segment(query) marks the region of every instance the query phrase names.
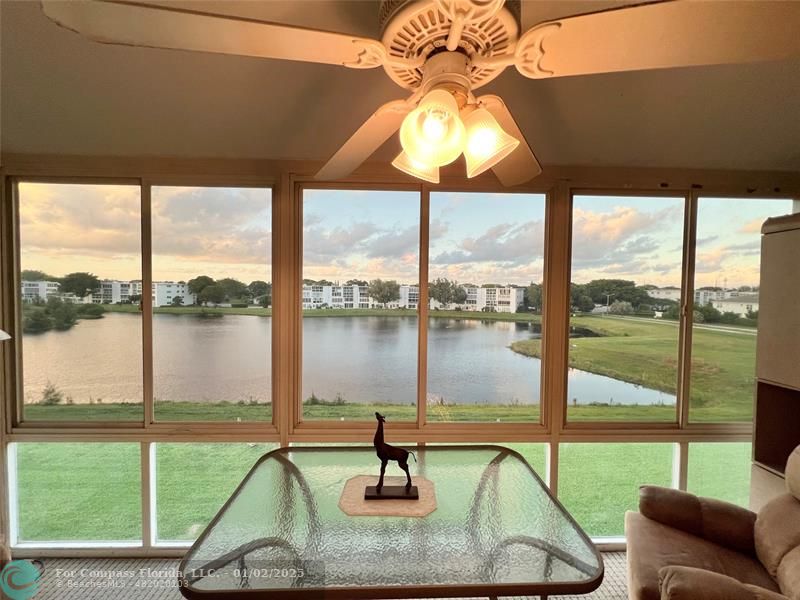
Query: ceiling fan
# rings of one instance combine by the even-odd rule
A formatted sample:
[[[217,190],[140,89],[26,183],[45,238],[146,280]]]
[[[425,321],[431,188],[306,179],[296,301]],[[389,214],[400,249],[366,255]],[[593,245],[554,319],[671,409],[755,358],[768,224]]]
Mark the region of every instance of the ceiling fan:
[[[653,2],[543,22],[522,33],[520,29],[520,0],[381,0],[378,8],[382,41],[268,22],[125,0],[41,0],[45,14],[56,23],[101,43],[187,50],[331,64],[357,69],[382,67],[394,82],[412,92],[410,97],[381,105],[315,176],[328,181],[347,176],[399,129],[403,150],[392,165],[416,177],[439,183],[439,169],[464,154],[469,178],[491,168],[502,184],[512,186],[528,181],[542,172],[538,161],[502,99],[495,95],[476,96],[474,91],[490,82],[512,64],[521,75],[532,79],[678,67],[779,60],[800,56],[800,3],[791,1],[677,1]]]

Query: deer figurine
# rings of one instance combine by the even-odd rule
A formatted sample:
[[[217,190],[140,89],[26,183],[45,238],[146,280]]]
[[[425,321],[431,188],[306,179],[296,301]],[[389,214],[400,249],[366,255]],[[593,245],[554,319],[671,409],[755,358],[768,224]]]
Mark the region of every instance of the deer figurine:
[[[410,453],[414,458],[415,462],[417,461],[416,457],[414,453],[385,443],[384,438],[383,426],[385,421],[385,417],[376,411],[375,414],[378,424],[374,439],[374,445],[377,455],[381,462],[380,477],[376,489],[379,494],[383,486],[385,469],[387,464],[390,460],[397,462],[399,467],[404,471],[407,477],[406,489],[410,489],[412,484],[407,461]]]

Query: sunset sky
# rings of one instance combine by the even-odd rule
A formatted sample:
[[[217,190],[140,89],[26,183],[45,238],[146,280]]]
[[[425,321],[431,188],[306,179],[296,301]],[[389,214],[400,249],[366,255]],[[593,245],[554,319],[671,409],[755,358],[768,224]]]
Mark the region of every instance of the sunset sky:
[[[233,277],[248,282],[257,279],[271,280],[271,192],[267,189],[246,189],[153,187],[153,272],[155,280],[187,280],[203,273],[216,278]],[[103,278],[140,279],[140,202],[138,186],[20,183],[22,269],[38,269],[59,277],[72,271],[90,271]],[[418,282],[419,196],[412,192],[306,190],[304,197],[304,278],[337,280],[387,278],[410,284]],[[542,279],[545,198],[541,195],[440,192],[431,194],[430,278],[447,277],[461,282],[525,284]],[[572,280],[580,283],[599,278],[624,278],[660,286],[680,284],[683,198],[576,197],[574,203]],[[731,200],[700,199],[697,241],[697,285],[752,285],[758,282],[760,226],[766,217],[791,212],[791,200]]]

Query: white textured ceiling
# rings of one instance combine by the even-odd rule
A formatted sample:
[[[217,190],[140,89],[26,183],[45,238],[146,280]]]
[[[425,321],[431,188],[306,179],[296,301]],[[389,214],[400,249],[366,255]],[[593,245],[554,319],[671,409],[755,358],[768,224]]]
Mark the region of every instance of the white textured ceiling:
[[[35,1],[0,1],[1,45],[1,140],[2,152],[93,155],[312,159],[327,159],[380,104],[405,95],[380,69],[364,71],[303,63],[95,44],[46,20]],[[766,64],[666,70],[532,81],[522,77],[512,68],[482,90],[503,95],[543,165],[586,165],[800,170],[800,61]],[[377,4],[367,1],[206,1],[201,9],[377,37]],[[523,27],[561,16],[619,5],[625,1],[524,1]],[[378,159],[390,158],[397,143],[393,138],[374,156]]]

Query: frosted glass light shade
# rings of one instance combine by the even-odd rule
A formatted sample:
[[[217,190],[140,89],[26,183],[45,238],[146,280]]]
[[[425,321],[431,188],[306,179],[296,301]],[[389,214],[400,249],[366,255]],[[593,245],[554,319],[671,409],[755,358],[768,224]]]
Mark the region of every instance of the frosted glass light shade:
[[[2,341],[10,339],[11,337],[8,333],[2,330],[0,330],[0,341]],[[437,183],[438,181],[438,172],[437,174]]]
[[[435,184],[439,184],[439,167],[433,166],[428,166],[417,162],[410,158],[405,152],[401,152],[392,163],[394,167],[408,174]]]
[[[419,164],[428,167],[439,167],[451,163],[463,152],[466,135],[465,127],[460,118],[458,106],[453,94],[441,89],[434,89],[424,97],[417,108],[412,111],[405,117],[400,130],[400,140],[404,151],[408,156]]]
[[[520,142],[515,138],[504,131],[490,112],[484,108],[477,108],[465,116],[464,123],[466,130],[466,142],[464,151],[467,169],[467,177],[472,178],[489,169],[505,158],[516,149]]]

